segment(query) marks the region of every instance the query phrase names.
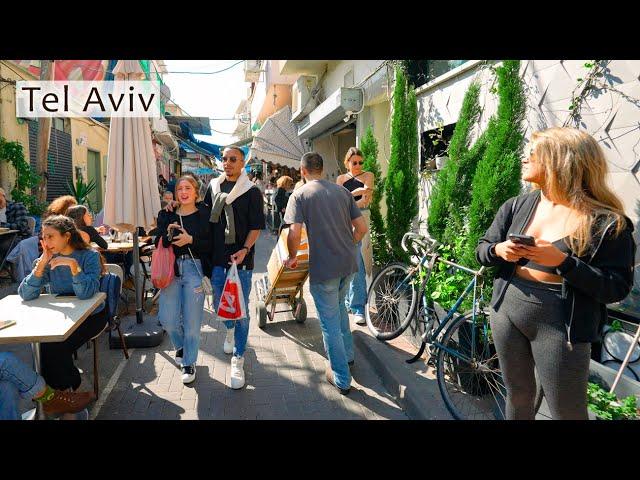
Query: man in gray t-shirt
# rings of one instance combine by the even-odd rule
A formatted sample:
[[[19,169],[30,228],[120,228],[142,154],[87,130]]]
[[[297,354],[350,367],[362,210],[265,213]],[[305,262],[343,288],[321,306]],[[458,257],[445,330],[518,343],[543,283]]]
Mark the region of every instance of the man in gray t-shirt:
[[[310,290],[315,302],[322,328],[324,343],[331,366],[327,371],[327,380],[343,394],[347,394],[350,388],[351,378],[349,367],[354,361],[353,345],[345,299],[353,274],[358,270],[356,245],[368,231],[366,223],[350,192],[343,187],[323,179],[323,161],[321,156],[313,151],[302,156],[301,171],[307,182],[304,186],[293,192],[289,200],[283,222],[291,225],[287,241],[289,257],[284,264],[289,268],[297,268],[296,256],[300,240],[302,223],[306,226],[309,245],[310,277]]]

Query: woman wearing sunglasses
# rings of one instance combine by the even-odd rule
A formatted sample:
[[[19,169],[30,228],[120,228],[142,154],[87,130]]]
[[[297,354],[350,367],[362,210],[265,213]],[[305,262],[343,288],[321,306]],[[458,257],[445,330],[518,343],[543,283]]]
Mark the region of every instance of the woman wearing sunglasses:
[[[337,177],[336,183],[343,186],[351,192],[369,227],[370,220],[368,208],[372,198],[375,178],[373,172],[367,172],[363,170],[364,159],[361,151],[355,147],[350,147],[345,156],[344,164],[348,172]],[[372,253],[370,235],[368,232],[358,245],[358,257],[359,269],[352,280],[346,300],[347,309],[353,313],[356,324],[361,325],[366,324],[364,313],[367,295],[367,285],[366,276],[371,275],[372,267]]]

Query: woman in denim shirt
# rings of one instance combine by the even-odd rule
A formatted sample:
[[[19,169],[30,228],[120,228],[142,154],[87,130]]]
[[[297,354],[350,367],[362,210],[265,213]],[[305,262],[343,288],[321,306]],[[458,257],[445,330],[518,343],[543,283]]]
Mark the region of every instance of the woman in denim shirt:
[[[82,299],[92,298],[99,291],[100,279],[103,269],[100,254],[92,249],[83,240],[73,221],[69,218],[61,215],[54,215],[47,218],[42,225],[42,246],[43,252],[32,272],[21,283],[17,291],[24,301],[28,301],[37,298],[46,284],[50,287],[51,294],[72,295]],[[100,332],[107,323],[106,311],[103,303],[90,315],[66,341],[54,343],[45,343],[41,345],[42,375],[51,388],[63,390],[70,388],[76,390],[81,384],[80,374],[73,362],[72,353]]]

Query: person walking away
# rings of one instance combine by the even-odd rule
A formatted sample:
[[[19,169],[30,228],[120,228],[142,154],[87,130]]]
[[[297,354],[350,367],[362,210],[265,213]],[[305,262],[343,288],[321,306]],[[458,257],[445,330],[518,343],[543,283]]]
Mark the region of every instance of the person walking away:
[[[184,384],[192,383],[196,377],[196,363],[199,349],[200,333],[204,311],[205,292],[201,286],[204,274],[203,261],[210,253],[211,247],[209,221],[209,211],[204,204],[196,205],[199,198],[198,181],[190,175],[180,177],[176,184],[176,195],[180,205],[174,213],[162,210],[158,213],[156,247],[161,240],[164,247],[172,245],[176,260],[174,267],[175,276],[170,285],[161,290],[159,301],[159,319],[163,327],[167,332],[176,351],[175,358],[182,371],[182,380]]]
[[[355,147],[350,147],[345,155],[344,164],[348,172],[337,177],[336,183],[346,188],[353,196],[365,219],[368,229],[370,228],[370,216],[369,207],[372,197],[375,178],[373,173],[363,171],[364,158],[362,152]],[[365,310],[367,295],[367,276],[371,277],[372,271],[372,248],[369,232],[358,245],[358,269],[351,282],[346,300],[347,310],[354,314],[354,320],[357,325],[366,325]]]
[[[366,223],[352,195],[344,188],[323,178],[323,159],[317,152],[308,152],[301,157],[301,168],[306,184],[292,193],[285,214],[285,223],[290,224],[287,242],[289,257],[285,262],[286,268],[297,268],[297,251],[300,243],[302,223],[306,225],[310,251],[310,290],[317,309],[322,331],[324,344],[330,365],[326,372],[326,379],[344,395],[349,393],[351,381],[350,367],[354,364],[353,343],[345,301],[346,295],[353,276],[358,271],[357,245],[367,232]]]
[[[587,389],[592,342],[600,341],[600,329],[607,319],[606,304],[622,300],[632,289],[635,246],[632,236],[633,224],[624,214],[622,202],[606,184],[607,164],[604,153],[596,140],[588,134],[573,128],[550,128],[533,134],[522,163],[522,179],[533,183],[534,191],[508,200],[500,207],[492,224],[477,245],[476,256],[479,264],[497,268],[490,308],[490,325],[507,393],[506,418],[512,420],[533,420],[536,391],[535,368],[553,419],[587,420]],[[531,247],[519,239],[512,234],[533,236]]]
[[[283,228],[283,216],[284,216],[288,200],[293,189],[294,184],[292,178],[288,176],[283,176],[278,179],[276,192],[274,196],[274,201],[277,213],[276,218],[278,219],[279,231]]]
[[[212,209],[210,217],[213,249],[212,256],[212,284],[215,295],[215,307],[217,311],[229,267],[234,261],[237,265],[239,276],[246,304],[247,317],[237,321],[225,321],[227,330],[223,350],[225,354],[233,354],[231,361],[230,388],[239,389],[245,385],[244,360],[249,331],[250,318],[249,297],[251,292],[255,250],[254,246],[259,237],[261,230],[265,228],[264,204],[261,192],[249,179],[244,168],[244,152],[237,147],[231,146],[224,149],[222,158],[224,173],[211,181],[206,193],[204,203]]]

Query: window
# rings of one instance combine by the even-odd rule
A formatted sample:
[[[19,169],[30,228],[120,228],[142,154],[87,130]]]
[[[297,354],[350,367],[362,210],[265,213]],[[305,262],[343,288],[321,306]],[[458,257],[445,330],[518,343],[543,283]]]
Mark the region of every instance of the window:
[[[407,60],[404,61],[410,82],[417,88],[446,73],[458,67],[469,60]]]
[[[52,120],[52,128],[66,133],[71,133],[70,130],[70,123],[68,118],[62,118],[54,117]]]
[[[436,157],[446,155],[447,149],[455,128],[456,122],[442,127],[442,131],[438,128],[426,131],[421,134],[421,143],[420,170],[422,171],[426,169],[434,169],[433,162],[432,162]]]

